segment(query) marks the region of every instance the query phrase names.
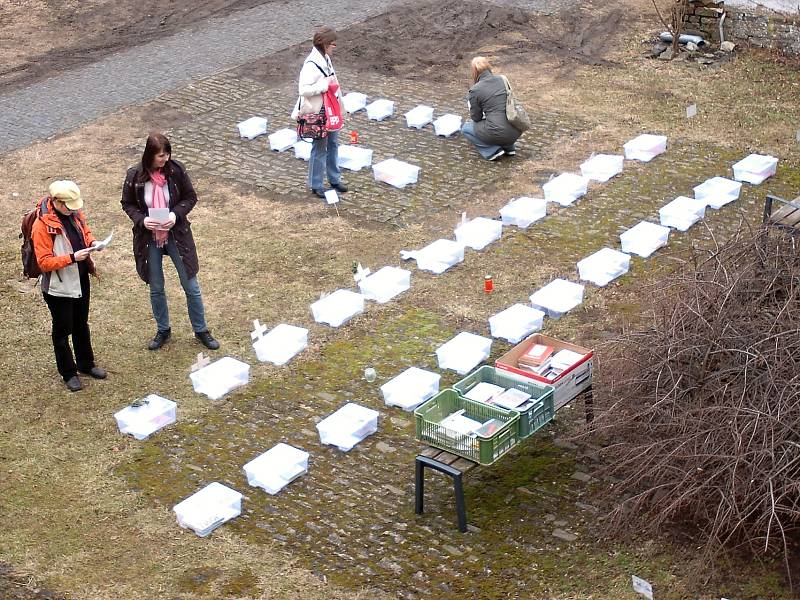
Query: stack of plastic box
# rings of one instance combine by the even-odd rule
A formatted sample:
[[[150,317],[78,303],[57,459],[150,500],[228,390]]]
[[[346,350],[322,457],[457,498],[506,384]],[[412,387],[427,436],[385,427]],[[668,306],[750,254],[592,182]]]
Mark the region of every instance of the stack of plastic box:
[[[510,342],[516,344],[532,333],[541,329],[544,316],[542,311],[527,305],[516,304],[489,318],[490,333],[493,337],[505,339]]]
[[[345,289],[340,289],[324,297],[311,305],[312,314],[316,322],[326,323],[333,327],[339,327],[356,315],[364,311],[364,298],[361,294]]]
[[[433,123],[434,131],[437,136],[441,136],[448,137],[461,130],[462,122],[462,117],[454,114],[446,114],[436,119]]]
[[[230,357],[224,357],[190,374],[190,378],[195,392],[206,395],[212,400],[217,400],[231,391],[248,383],[249,377],[250,365]]]
[[[435,373],[414,367],[410,367],[380,387],[386,406],[397,406],[407,411],[411,411],[434,395],[439,391],[440,375]]]
[[[367,97],[365,94],[357,92],[350,92],[344,96],[342,100],[345,110],[349,113],[357,112],[357,111],[365,109],[367,105]]]
[[[392,116],[394,109],[394,102],[386,99],[378,99],[367,105],[366,108],[368,119],[380,121]]]
[[[200,537],[205,537],[222,524],[240,515],[242,494],[217,482],[213,482],[173,507],[178,523],[181,527],[191,529]]]
[[[375,181],[384,182],[397,188],[403,188],[418,181],[420,171],[420,167],[395,159],[387,159],[378,163],[373,166],[374,177]]]
[[[622,251],[629,254],[634,254],[646,258],[658,249],[666,245],[669,237],[670,228],[645,221],[642,221],[620,235]]]
[[[503,225],[513,225],[523,229],[546,216],[546,200],[537,198],[525,197],[520,197],[510,202],[500,210]]]
[[[135,439],[140,440],[147,438],[151,434],[176,421],[176,403],[160,396],[151,394],[142,400],[119,411],[114,415],[121,433],[132,435]]]
[[[377,411],[352,403],[348,403],[317,424],[321,444],[336,446],[339,450],[347,452],[368,436],[377,431],[377,420],[379,415]]]
[[[666,136],[647,134],[642,134],[624,144],[623,146],[625,154],[625,158],[629,160],[636,160],[644,162],[648,162],[666,150],[667,140]]]
[[[555,202],[563,206],[569,206],[579,198],[586,194],[588,186],[588,180],[581,176],[570,173],[563,173],[542,186],[546,200],[550,202]]]
[[[705,210],[705,202],[683,196],[679,196],[659,210],[660,219],[660,223],[665,226],[671,227],[683,232],[687,230],[704,216]]]
[[[414,108],[405,114],[407,125],[408,127],[420,129],[432,122],[433,118],[434,110],[431,106],[419,105]]]
[[[767,155],[751,154],[733,165],[734,179],[756,185],[760,184],[769,177],[775,174],[777,168],[778,158]]]
[[[265,335],[256,340],[252,345],[260,362],[270,362],[278,366],[284,365],[296,355],[308,346],[308,329],[286,324],[279,324]]]
[[[436,274],[441,274],[449,268],[463,261],[464,257],[464,246],[456,241],[441,239],[433,242],[422,249],[413,253],[413,258],[416,258],[418,269],[429,271]]]
[[[410,271],[396,267],[390,266],[385,266],[375,273],[368,276],[358,283],[359,289],[363,297],[368,300],[372,300],[380,303],[384,303],[410,288]]]
[[[715,209],[719,209],[723,206],[738,199],[742,187],[742,183],[721,177],[714,177],[707,180],[703,183],[693,188],[695,200],[703,201],[707,206]]]
[[[350,145],[340,145],[338,148],[338,164],[341,168],[345,168],[352,171],[357,171],[368,167],[372,164],[373,150],[361,147]]]
[[[499,239],[502,234],[502,222],[495,220],[482,217],[477,217],[461,225],[455,229],[455,235],[456,241],[467,247],[477,250],[481,250],[491,243]]]
[[[241,138],[252,139],[267,132],[267,119],[262,117],[252,117],[237,124],[237,127]]]
[[[620,155],[598,154],[581,164],[581,172],[582,176],[590,180],[601,182],[605,182],[623,171],[624,157]]]
[[[628,272],[630,261],[630,255],[608,248],[602,248],[602,249],[583,259],[577,263],[578,272],[581,280],[589,281],[600,287],[604,286],[614,279]]]
[[[557,319],[564,315],[565,313],[579,305],[583,301],[584,286],[559,278],[554,280],[530,296],[530,302],[533,307],[543,311],[550,318]]]
[[[268,136],[271,150],[282,152],[293,147],[298,140],[297,131],[294,129],[284,128],[273,133]]]
[[[491,349],[492,339],[467,332],[461,332],[436,350],[439,368],[453,370],[462,375],[467,373],[480,363],[488,358]]]
[[[293,145],[294,149],[295,157],[305,161],[309,161],[311,153],[312,147],[312,143],[308,141],[304,140],[299,140]]]
[[[275,495],[287,485],[299,477],[307,473],[308,469],[309,453],[284,443],[280,443],[244,465],[243,469],[251,486],[263,488],[267,493]]]

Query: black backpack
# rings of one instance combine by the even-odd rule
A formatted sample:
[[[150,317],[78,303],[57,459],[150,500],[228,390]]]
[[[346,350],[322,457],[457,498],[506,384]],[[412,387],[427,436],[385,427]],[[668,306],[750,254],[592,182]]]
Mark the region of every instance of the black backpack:
[[[36,257],[32,239],[32,229],[35,222],[40,216],[45,214],[47,210],[47,206],[46,197],[37,202],[36,207],[27,212],[22,218],[20,238],[22,239],[21,254],[23,274],[26,278],[37,278],[42,274]]]

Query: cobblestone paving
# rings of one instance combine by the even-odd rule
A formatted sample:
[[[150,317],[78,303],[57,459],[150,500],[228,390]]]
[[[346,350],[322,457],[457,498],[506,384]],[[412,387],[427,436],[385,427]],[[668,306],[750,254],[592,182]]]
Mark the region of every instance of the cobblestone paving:
[[[409,414],[383,405],[377,386],[411,365],[437,370],[433,351],[456,332],[446,316],[414,307],[414,288],[377,319],[356,318],[342,337],[322,349],[318,359],[302,363],[302,373],[289,368],[270,381],[255,381],[197,423],[182,422],[148,443],[141,458],[126,473],[133,485],[168,507],[215,479],[246,493],[244,515],[226,526],[250,540],[280,543],[318,573],[350,586],[373,585],[404,598],[545,597],[556,592],[586,593],[585,566],[598,578],[605,569],[616,574],[629,567],[626,557],[597,559],[588,549],[598,509],[583,497],[594,484],[591,474],[592,448],[578,448],[555,438],[561,424],[549,425],[495,465],[472,472],[467,482],[470,533],[458,534],[453,521],[452,492],[445,478],[428,476],[425,515],[413,515],[413,457],[419,447],[413,439],[413,420]],[[729,175],[729,166],[744,153],[711,147],[672,144],[667,153],[648,164],[626,162],[625,172],[607,184],[593,185],[588,195],[570,207],[556,210],[527,232],[508,227],[502,239],[479,254],[469,253],[472,260],[517,265],[516,273],[524,287],[525,264],[548,264],[561,275],[575,280],[575,262],[604,245],[618,247],[618,234],[643,218],[656,220],[658,208],[712,175]],[[281,440],[312,452],[310,472],[273,498],[249,487],[241,470],[243,464]],[[379,432],[346,454],[319,444],[314,424],[349,400],[380,410]],[[717,235],[729,232],[742,216],[756,223],[765,192],[788,193],[795,165],[781,164],[777,176],[760,187],[745,186],[739,201],[718,211],[710,210],[707,223]],[[668,261],[708,234],[701,223],[686,233],[672,232],[669,245],[649,260],[634,258],[631,272],[606,290],[588,286],[584,305],[594,305],[598,297],[633,283],[654,265]],[[583,331],[585,339],[597,339],[592,315],[582,307],[558,321],[546,321],[545,332],[557,334],[559,330]],[[550,589],[546,576],[547,568],[576,569],[571,589]],[[375,367],[381,376],[375,384],[367,384],[360,375],[367,364]],[[463,279],[467,266],[457,266],[440,277]],[[494,342],[492,360],[508,348],[508,344]],[[441,386],[451,385],[457,377],[446,371]],[[473,323],[472,331],[486,334],[485,323]]]
[[[403,114],[420,103],[435,107],[435,118],[449,112],[466,116],[464,89],[428,85],[417,82],[342,71],[340,77],[349,90],[365,93],[370,99],[385,98],[395,101],[395,112],[392,118],[379,122],[367,120],[365,110],[349,115],[340,139],[344,143],[353,129],[359,133],[359,145],[373,150],[373,164],[392,157],[421,167],[419,182],[400,190],[374,180],[371,168],[356,172],[344,171],[344,178],[353,189],[341,197],[340,210],[355,217],[399,225],[420,220],[445,208],[463,206],[476,188],[504,180],[516,159],[504,159],[498,164],[488,164],[460,134],[448,139],[435,136],[431,124],[420,130],[408,129]],[[250,141],[239,139],[235,123],[254,115],[268,117],[269,134],[285,127],[294,127],[289,115],[296,95],[294,82],[279,89],[255,90],[253,81],[245,79],[238,81],[222,74],[162,96],[159,100],[170,107],[198,116],[190,122],[172,131],[174,150],[190,168],[283,194],[306,195],[308,163],[296,158],[291,150],[280,153],[271,151],[266,135]],[[577,120],[555,113],[539,113],[534,116],[534,126],[518,142],[518,160],[537,154],[544,154],[553,144],[567,140],[586,126]]]

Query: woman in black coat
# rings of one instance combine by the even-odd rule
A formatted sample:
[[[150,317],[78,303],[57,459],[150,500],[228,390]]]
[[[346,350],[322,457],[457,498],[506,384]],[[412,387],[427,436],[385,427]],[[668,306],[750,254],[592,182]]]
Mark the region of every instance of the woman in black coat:
[[[521,134],[508,120],[506,112],[507,92],[503,78],[492,73],[490,64],[487,57],[474,57],[471,63],[471,72],[473,84],[469,91],[470,118],[461,129],[464,137],[474,144],[483,158],[493,161],[504,155],[512,156],[516,154],[515,143]]]
[[[150,297],[153,315],[157,325],[156,335],[148,346],[150,350],[159,349],[171,336],[169,313],[164,284],[163,257],[168,254],[176,269],[186,297],[189,316],[196,338],[209,349],[219,349],[219,342],[213,338],[206,325],[204,306],[197,276],[199,264],[188,215],[197,201],[196,193],[183,165],[171,158],[171,144],[164,135],[155,133],[148,137],[140,164],[128,170],[122,192],[122,207],[133,222],[133,248],[137,271],[141,279],[150,286]]]

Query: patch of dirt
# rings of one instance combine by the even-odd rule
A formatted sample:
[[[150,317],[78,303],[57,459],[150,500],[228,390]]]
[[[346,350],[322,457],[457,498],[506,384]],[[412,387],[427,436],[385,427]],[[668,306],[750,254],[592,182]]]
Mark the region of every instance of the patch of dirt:
[[[8,565],[0,563],[0,597],[4,600],[65,600],[65,596],[40,589],[31,577],[26,577],[16,572]]]
[[[472,1],[450,0],[440,1],[422,0],[411,5],[397,8],[341,31],[334,59],[335,64],[349,69],[374,71],[393,77],[439,81],[465,80],[468,76],[468,61],[479,52],[492,57],[501,55],[504,62],[528,61],[533,56],[540,55],[564,68],[577,64],[612,65],[605,57],[612,48],[616,34],[629,12],[619,7],[587,10],[565,9],[554,15],[543,15],[518,8],[498,6]],[[294,79],[311,44],[296,46],[244,66],[238,72],[242,75],[270,84]]]
[[[173,0],[140,0],[136,2],[113,0],[3,0],[0,18],[0,89],[7,91],[21,87],[59,72],[93,62],[116,51],[142,44],[158,37],[167,36],[194,24],[277,0],[194,0],[190,3]]]

